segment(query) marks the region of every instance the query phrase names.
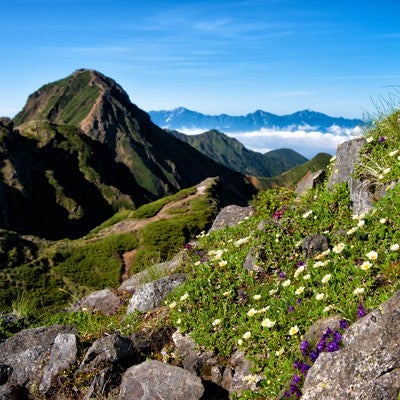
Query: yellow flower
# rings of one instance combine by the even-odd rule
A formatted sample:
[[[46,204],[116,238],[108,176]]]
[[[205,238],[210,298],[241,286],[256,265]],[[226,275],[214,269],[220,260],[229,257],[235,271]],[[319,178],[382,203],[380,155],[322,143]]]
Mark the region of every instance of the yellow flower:
[[[282,355],[285,351],[283,347],[281,348],[275,352],[275,355],[278,357]]]
[[[299,331],[299,329],[297,325],[292,327],[291,327],[289,331],[289,335],[294,336],[292,335],[296,335]]]

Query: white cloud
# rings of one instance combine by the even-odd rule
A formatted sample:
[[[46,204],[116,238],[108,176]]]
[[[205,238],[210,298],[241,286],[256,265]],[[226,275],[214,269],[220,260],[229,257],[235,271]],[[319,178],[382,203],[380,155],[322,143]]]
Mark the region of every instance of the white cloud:
[[[332,155],[336,153],[337,146],[345,141],[362,134],[362,129],[358,127],[353,129],[341,128],[337,126],[331,126],[328,133],[324,133],[316,130],[306,130],[298,129],[293,131],[288,129],[284,130],[268,129],[265,128],[257,131],[234,133],[228,133],[227,135],[235,138],[243,144],[247,148],[257,152],[264,153],[275,149],[286,148],[294,150],[310,159],[318,153],[323,152],[328,153]],[[204,132],[204,130],[194,129],[180,129],[179,131],[189,135],[199,134]]]

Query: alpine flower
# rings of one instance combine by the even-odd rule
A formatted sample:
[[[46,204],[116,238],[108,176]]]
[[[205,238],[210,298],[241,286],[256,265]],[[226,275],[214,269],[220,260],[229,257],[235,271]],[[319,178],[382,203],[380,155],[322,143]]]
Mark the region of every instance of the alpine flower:
[[[292,327],[291,327],[289,331],[289,335],[294,336],[292,335],[296,335],[299,331],[299,329],[297,325]]]
[[[372,260],[376,260],[378,257],[378,253],[375,251],[371,251],[367,253],[366,256],[368,259]]]
[[[264,319],[261,323],[261,326],[265,328],[271,328],[275,325],[276,321],[273,321],[268,318]]]
[[[372,265],[372,263],[368,261],[364,261],[360,266],[360,269],[366,271],[370,269]]]

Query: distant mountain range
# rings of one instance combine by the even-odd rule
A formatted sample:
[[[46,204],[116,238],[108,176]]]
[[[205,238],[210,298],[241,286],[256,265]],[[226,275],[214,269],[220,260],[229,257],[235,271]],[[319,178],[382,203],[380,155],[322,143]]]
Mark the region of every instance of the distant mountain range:
[[[215,129],[227,133],[231,133],[257,131],[263,129],[287,130],[292,131],[300,130],[309,131],[330,132],[335,126],[344,129],[352,129],[358,126],[362,126],[366,123],[359,119],[348,119],[340,117],[331,117],[322,113],[309,110],[298,111],[292,114],[279,116],[271,113],[260,110],[248,114],[244,116],[233,116],[225,114],[215,115],[208,115],[187,109],[183,107],[179,107],[172,110],[149,111],[149,115],[154,123],[161,127],[180,131],[197,130],[208,130]]]

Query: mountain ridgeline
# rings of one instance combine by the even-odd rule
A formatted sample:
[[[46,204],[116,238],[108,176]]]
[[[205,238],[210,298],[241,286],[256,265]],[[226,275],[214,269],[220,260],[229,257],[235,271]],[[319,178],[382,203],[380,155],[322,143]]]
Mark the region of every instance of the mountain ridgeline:
[[[188,143],[199,151],[221,164],[239,172],[260,177],[273,177],[308,161],[305,157],[290,149],[280,149],[271,151],[264,154],[252,151],[243,146],[239,141],[224,134],[216,130],[209,131],[196,135],[186,135],[177,131],[167,130],[170,134]]]
[[[364,121],[357,119],[348,119],[340,117],[332,117],[325,114],[309,110],[299,111],[289,115],[284,115],[280,116],[260,110],[241,116],[233,116],[225,114],[215,115],[208,115],[197,112],[181,107],[171,110],[149,111],[149,115],[154,123],[161,127],[173,130],[205,130],[216,129],[223,132],[230,133],[257,131],[261,129],[290,130],[288,131],[301,130],[317,130],[321,132],[329,132],[333,126],[349,129],[365,125]]]
[[[2,175],[0,193],[2,208],[0,228],[27,234],[33,234],[48,238],[77,237],[102,222],[120,209],[132,208],[196,184],[208,177],[219,177],[220,184],[218,194],[221,205],[233,203],[245,205],[257,190],[244,175],[221,165],[155,125],[146,113],[134,105],[121,87],[113,80],[95,71],[89,70],[78,70],[66,78],[43,86],[29,97],[22,111],[10,122],[3,122],[1,126],[1,167]]]

